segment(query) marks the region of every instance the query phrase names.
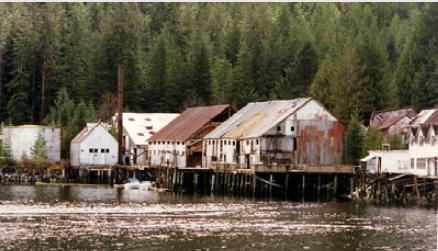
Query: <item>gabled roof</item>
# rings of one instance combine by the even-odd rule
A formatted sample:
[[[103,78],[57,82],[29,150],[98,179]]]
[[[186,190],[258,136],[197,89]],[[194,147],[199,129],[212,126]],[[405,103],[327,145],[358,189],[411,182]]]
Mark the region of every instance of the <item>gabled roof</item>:
[[[177,113],[123,113],[123,127],[126,132],[135,145],[145,145],[147,140],[153,135],[160,130],[170,122],[177,118],[179,114]]]
[[[227,105],[219,105],[198,107],[194,107],[186,109],[183,113],[156,133],[149,139],[150,141],[157,140],[168,140],[185,141],[189,139],[205,125],[219,115],[228,109],[230,109],[230,105],[226,104]]]
[[[291,100],[282,100],[263,102],[257,102],[248,104],[230,118],[204,137],[205,138],[253,138],[260,137],[276,125],[294,113],[308,102],[312,100],[311,98],[298,98]]]
[[[425,124],[427,124],[438,125],[438,109],[434,109],[436,110],[429,116],[425,122]]]
[[[411,119],[415,117],[417,115],[413,109],[411,108],[405,108],[401,109],[396,109],[383,111],[373,112],[370,119],[370,128],[375,128],[381,130],[382,130],[386,129],[399,121],[405,117],[411,118]]]
[[[93,124],[90,123],[89,125],[87,122],[87,126],[83,128],[81,132],[74,137],[71,143],[73,144],[76,143],[80,143],[85,139],[86,139],[89,134],[96,128],[99,126],[101,126],[100,123],[95,124],[92,126]]]
[[[437,117],[431,115],[434,115],[436,112],[437,108],[433,108],[431,109],[425,109],[420,112],[417,116],[415,116],[411,122],[411,124],[415,125],[422,124],[426,124],[426,123],[431,117],[431,122],[435,120],[436,119],[432,119],[432,117],[436,118]],[[436,116],[438,116],[437,114]]]

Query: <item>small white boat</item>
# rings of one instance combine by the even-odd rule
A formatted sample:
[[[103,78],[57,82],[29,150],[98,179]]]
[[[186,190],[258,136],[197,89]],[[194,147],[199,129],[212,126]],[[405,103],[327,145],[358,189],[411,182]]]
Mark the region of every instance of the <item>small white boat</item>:
[[[124,184],[124,188],[127,189],[139,189],[141,184],[139,180],[134,177],[133,178],[129,178],[127,182],[127,183]]]

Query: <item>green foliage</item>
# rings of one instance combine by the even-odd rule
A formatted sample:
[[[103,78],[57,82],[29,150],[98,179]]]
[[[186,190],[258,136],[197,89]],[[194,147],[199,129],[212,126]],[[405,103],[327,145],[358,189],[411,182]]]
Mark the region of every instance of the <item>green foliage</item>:
[[[387,136],[385,142],[386,140],[386,143],[390,144],[391,151],[392,150],[400,150],[407,149],[407,145],[403,143],[403,137],[400,135],[395,134],[391,134]]]
[[[81,100],[86,104],[88,121],[97,121],[102,118],[93,117],[95,106],[106,120],[115,109],[102,109],[106,99],[116,93],[117,83],[116,66],[123,63],[125,75],[125,109],[134,112],[178,112],[189,106],[229,102],[240,108],[248,102],[275,99],[288,99],[310,95],[318,99],[346,124],[355,110],[364,121],[369,120],[370,112],[397,105],[414,105],[418,108],[431,106],[438,102],[438,49],[436,41],[438,22],[437,4],[374,3],[346,4],[326,3],[273,3],[265,4],[243,3],[57,3],[1,4],[0,35],[0,121],[9,121],[15,124],[32,123],[52,123],[63,127],[63,135],[69,139],[78,129],[68,131]],[[66,99],[66,91],[71,95]]]
[[[344,153],[345,163],[355,165],[359,164],[359,160],[363,155],[364,140],[365,138],[362,126],[357,116],[353,115],[347,127],[345,135]]]
[[[35,143],[31,149],[32,160],[37,169],[41,169],[46,167],[49,159],[48,154],[48,150],[46,142],[44,138],[40,133]]]
[[[3,142],[3,145],[0,145],[0,167],[15,166],[16,164],[15,160],[13,157],[11,148],[9,143],[7,142]]]
[[[380,150],[382,147],[383,142],[384,144],[384,138],[380,131],[374,128],[369,128],[365,135],[365,137],[363,147],[363,155],[367,155],[368,151],[371,150]]]

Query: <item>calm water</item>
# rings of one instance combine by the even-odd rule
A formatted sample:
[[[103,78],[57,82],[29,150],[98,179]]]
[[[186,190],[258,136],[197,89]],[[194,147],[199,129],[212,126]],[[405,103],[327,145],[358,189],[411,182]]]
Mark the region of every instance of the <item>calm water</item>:
[[[159,194],[143,190],[127,190],[99,187],[0,186],[0,250],[174,250],[306,250],[436,250],[437,236],[437,215],[435,210],[408,208],[362,206],[352,203],[303,203],[272,201],[255,201],[250,199],[180,195],[163,193]]]

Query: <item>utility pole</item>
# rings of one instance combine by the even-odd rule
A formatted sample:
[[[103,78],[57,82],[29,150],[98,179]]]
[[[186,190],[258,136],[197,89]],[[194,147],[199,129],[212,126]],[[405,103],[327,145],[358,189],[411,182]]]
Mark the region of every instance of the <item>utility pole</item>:
[[[124,94],[124,82],[123,69],[123,65],[119,64],[117,66],[118,73],[117,76],[118,76],[118,80],[117,85],[118,83],[117,100],[117,105],[118,109],[117,114],[117,123],[118,133],[117,137],[119,146],[118,147],[119,156],[118,161],[121,166],[123,163],[124,146],[123,137],[123,108],[124,100],[123,102]]]

